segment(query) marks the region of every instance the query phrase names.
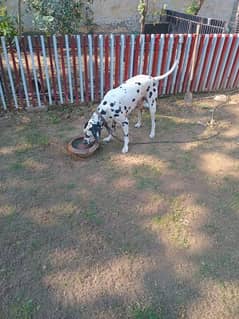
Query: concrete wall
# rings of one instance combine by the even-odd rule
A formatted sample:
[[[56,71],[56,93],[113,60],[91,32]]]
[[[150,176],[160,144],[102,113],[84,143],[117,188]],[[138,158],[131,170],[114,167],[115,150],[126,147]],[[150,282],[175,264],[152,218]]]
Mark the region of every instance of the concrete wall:
[[[96,31],[115,32],[139,32],[139,16],[137,10],[139,0],[94,0],[93,6],[94,16],[94,21],[96,25]],[[163,4],[167,4],[170,9],[181,11],[183,12],[187,6],[191,3],[191,0],[149,0],[149,12],[158,11],[162,8]],[[32,18],[26,11],[24,3],[22,7],[24,26],[24,31],[32,30]],[[6,4],[10,13],[16,16],[17,14],[17,0],[7,0]]]
[[[139,16],[137,8],[139,1],[137,0],[122,0],[118,1],[110,0],[95,0],[93,6],[94,16],[94,20],[97,26],[97,31],[108,31],[110,30],[126,32],[128,31],[133,32],[137,32],[140,30],[139,21]],[[181,11],[183,12],[187,6],[191,3],[191,0],[149,0],[149,18],[152,12],[158,12],[162,8],[163,4],[167,4],[168,8],[175,10]]]
[[[205,0],[203,5],[198,15],[205,17],[219,19],[224,20],[229,23],[231,18],[233,9],[235,2],[239,2],[238,1],[232,0]]]

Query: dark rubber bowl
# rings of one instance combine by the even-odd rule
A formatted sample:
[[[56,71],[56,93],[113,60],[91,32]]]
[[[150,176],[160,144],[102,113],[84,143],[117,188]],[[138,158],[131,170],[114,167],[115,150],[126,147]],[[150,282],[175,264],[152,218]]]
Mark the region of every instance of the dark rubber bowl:
[[[99,143],[97,142],[95,142],[91,144],[84,144],[84,137],[80,136],[81,137],[76,137],[71,140],[67,145],[67,151],[72,155],[76,156],[80,158],[86,158],[92,155],[99,147]]]

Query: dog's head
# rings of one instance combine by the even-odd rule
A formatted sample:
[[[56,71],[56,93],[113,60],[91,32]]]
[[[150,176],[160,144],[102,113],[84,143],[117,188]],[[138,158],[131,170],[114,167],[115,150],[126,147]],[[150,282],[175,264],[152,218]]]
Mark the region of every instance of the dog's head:
[[[95,142],[96,141],[98,142],[100,138],[102,126],[102,124],[99,117],[96,113],[93,113],[93,114],[89,121],[85,124],[84,129],[84,141],[86,144],[90,144]]]

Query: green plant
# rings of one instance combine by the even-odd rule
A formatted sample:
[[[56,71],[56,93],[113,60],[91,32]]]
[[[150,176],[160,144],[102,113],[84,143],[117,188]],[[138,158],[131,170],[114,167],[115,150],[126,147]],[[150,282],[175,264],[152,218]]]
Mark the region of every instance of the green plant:
[[[60,1],[52,0],[54,1],[42,0],[27,0],[28,9],[32,12],[34,18],[34,22],[37,29],[44,32],[53,34],[78,33],[80,26],[85,25],[92,25],[93,21],[93,13],[90,6],[94,0],[64,0]]]
[[[137,8],[138,12],[140,15],[140,32],[143,33],[144,33],[145,23],[146,16],[148,11],[148,0],[139,0],[139,3]]]
[[[197,2],[199,1],[193,0],[191,4],[192,5],[190,5],[186,8],[185,13],[193,15],[197,15],[198,12],[200,8],[200,4]]]
[[[14,18],[9,15],[7,11],[7,8],[1,5],[1,1],[0,3],[0,36],[4,36],[10,39],[12,39],[17,33],[15,25],[16,24]]]
[[[161,313],[161,311],[157,311],[150,306],[148,307],[142,307],[139,305],[137,305],[133,307],[131,311],[133,319],[160,319],[162,318]]]

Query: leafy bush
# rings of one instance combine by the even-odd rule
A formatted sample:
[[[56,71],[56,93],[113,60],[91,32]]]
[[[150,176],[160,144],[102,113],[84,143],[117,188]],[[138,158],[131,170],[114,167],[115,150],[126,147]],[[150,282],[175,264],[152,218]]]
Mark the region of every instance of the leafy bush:
[[[6,7],[2,6],[0,6],[0,36],[5,36],[10,39],[17,34],[14,18],[8,15]]]
[[[198,12],[200,8],[200,3],[199,5],[198,1],[193,0],[191,4],[191,5],[186,8],[185,13],[193,15],[197,15]]]
[[[93,14],[90,5],[94,0],[51,0],[53,1],[45,0],[27,0],[28,8],[32,13],[34,17],[34,23],[37,29],[44,32],[52,34],[56,34],[60,33],[62,34],[69,33],[71,34],[78,33],[80,26],[85,25],[90,25],[93,21]]]

